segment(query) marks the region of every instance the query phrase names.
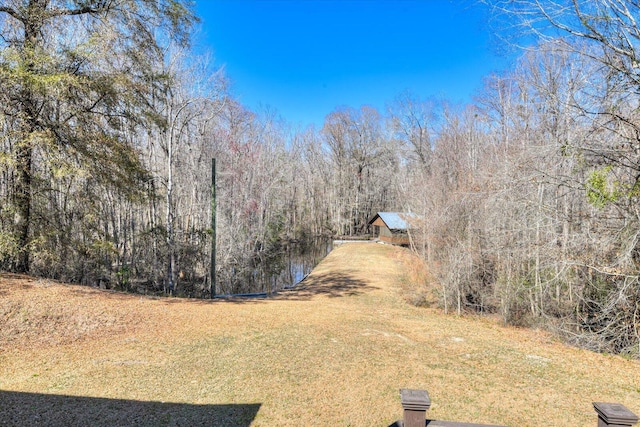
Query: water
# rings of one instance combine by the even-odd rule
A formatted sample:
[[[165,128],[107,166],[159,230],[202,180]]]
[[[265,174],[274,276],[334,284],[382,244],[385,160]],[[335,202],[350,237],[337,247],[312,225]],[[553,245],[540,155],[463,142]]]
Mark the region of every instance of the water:
[[[306,277],[315,267],[332,249],[332,241],[327,239],[314,239],[310,241],[285,245],[278,251],[256,260],[249,266],[235,271],[221,283],[223,295],[267,295],[285,289],[292,288]]]

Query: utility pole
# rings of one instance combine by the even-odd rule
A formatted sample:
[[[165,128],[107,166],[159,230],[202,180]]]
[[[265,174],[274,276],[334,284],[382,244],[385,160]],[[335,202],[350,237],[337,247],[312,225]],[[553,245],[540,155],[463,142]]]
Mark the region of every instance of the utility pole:
[[[211,227],[212,231],[211,236],[211,251],[210,274],[210,297],[212,300],[215,296],[216,284],[216,161],[214,157],[212,160],[212,173],[211,196]]]

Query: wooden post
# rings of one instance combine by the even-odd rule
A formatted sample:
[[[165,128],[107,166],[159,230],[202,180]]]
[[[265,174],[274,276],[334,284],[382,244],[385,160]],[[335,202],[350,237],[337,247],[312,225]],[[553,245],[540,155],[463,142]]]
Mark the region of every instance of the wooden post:
[[[426,423],[426,411],[431,407],[431,402],[428,394],[426,390],[400,389],[401,401],[403,408],[403,413],[404,427],[424,427]]]
[[[593,405],[598,415],[598,427],[630,427],[636,424],[639,420],[638,416],[631,412],[629,409],[622,405],[614,403],[606,403],[594,402]]]
[[[216,286],[216,159],[212,158],[212,172],[211,195],[211,226],[212,230],[211,237],[211,250],[210,273],[210,297],[212,300],[215,296]]]

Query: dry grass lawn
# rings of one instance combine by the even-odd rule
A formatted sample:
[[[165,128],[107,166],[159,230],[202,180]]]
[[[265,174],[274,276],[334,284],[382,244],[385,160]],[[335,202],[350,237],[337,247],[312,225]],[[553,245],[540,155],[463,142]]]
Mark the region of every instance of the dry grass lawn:
[[[404,302],[410,279],[411,254],[403,249],[378,244],[349,244],[336,248],[295,291],[284,292],[271,299],[198,301],[134,296],[6,274],[0,276],[0,425],[149,425],[278,426],[283,425],[336,426],[387,426],[401,416],[398,388],[427,388],[433,400],[430,418],[518,426],[597,426],[592,401],[619,402],[640,414],[640,362],[567,347],[543,332],[504,327],[489,319],[447,316],[437,310],[415,307]]]

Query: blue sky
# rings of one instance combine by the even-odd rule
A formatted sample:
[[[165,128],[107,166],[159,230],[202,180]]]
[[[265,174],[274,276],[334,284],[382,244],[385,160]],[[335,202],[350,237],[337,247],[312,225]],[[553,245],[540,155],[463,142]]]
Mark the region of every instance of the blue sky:
[[[325,116],[339,106],[359,107],[367,104],[381,110],[401,92],[407,90],[420,98],[444,98],[453,102],[468,102],[473,94],[482,87],[482,77],[505,68],[507,59],[498,55],[486,24],[488,17],[485,10],[474,1],[446,0],[197,0],[197,12],[202,20],[198,43],[207,46],[213,53],[217,66],[223,66],[232,83],[232,91],[242,104],[255,111],[266,106],[274,109],[290,123],[304,127],[311,123],[321,128]]]

